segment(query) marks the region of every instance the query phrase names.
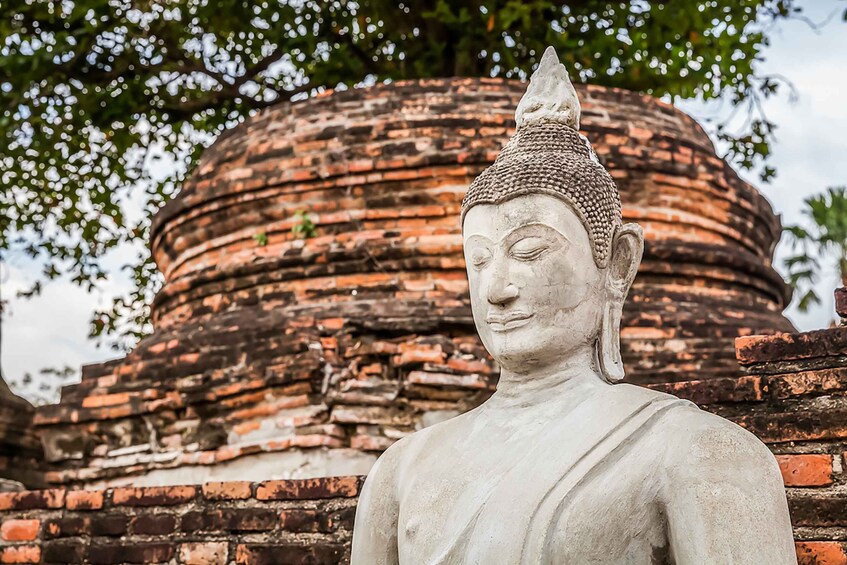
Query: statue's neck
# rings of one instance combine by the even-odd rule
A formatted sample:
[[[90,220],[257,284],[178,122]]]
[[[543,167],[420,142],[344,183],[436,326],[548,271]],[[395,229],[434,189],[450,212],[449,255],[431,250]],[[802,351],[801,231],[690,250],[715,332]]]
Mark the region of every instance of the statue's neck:
[[[496,390],[488,402],[493,407],[531,407],[557,400],[580,400],[583,395],[606,384],[595,370],[594,353],[593,348],[589,347],[575,353],[567,358],[558,361],[553,365],[518,371],[503,368]]]

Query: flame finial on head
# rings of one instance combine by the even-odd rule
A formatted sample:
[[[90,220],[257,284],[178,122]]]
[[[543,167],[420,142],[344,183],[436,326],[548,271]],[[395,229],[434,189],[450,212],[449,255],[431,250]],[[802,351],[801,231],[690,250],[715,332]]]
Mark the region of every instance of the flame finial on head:
[[[515,115],[518,128],[539,120],[546,120],[558,122],[578,130],[581,110],[576,92],[569,78],[566,68],[559,60],[553,47],[549,46],[545,51],[537,68],[531,77],[529,86],[517,107]]]
[[[596,264],[602,268],[608,267],[612,243],[617,229],[622,223],[622,213],[619,195],[613,179],[598,160],[588,140],[579,131],[580,106],[573,86],[564,67],[559,61],[553,48],[548,47],[516,111],[517,129],[491,166],[487,167],[469,186],[462,203],[462,219],[471,207],[481,204],[496,204],[524,195],[541,194],[560,198],[570,205],[582,222],[588,232]]]

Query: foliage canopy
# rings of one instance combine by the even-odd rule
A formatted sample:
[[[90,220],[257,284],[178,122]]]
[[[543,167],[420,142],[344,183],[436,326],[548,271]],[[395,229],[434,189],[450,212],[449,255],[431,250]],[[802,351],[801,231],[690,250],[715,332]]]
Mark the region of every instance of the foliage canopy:
[[[530,0],[312,1],[308,0],[30,0],[0,4],[0,250],[29,253],[44,265],[44,280],[67,274],[78,284],[92,287],[108,276],[101,261],[107,252],[124,242],[145,242],[150,217],[174,192],[214,136],[263,107],[323,90],[391,80],[443,76],[524,77],[548,45],[554,45],[575,80],[676,97],[725,98],[746,117],[739,131],[729,132],[719,123],[717,133],[730,144],[730,157],[746,169],[768,156],[774,126],[761,111],[760,101],[780,89],[780,78],[761,74],[756,67],[773,25],[781,19],[803,17],[795,0],[680,0],[627,2]],[[145,251],[131,267],[136,290],[95,315],[91,334],[135,338],[149,330],[147,305],[158,283],[156,271]],[[176,172],[164,179],[150,177],[157,158],[174,158]],[[127,215],[127,200],[145,204],[142,217]]]
[[[805,199],[803,213],[809,220],[809,227],[803,227],[798,225],[788,226],[784,229],[790,237],[793,245],[793,254],[785,259],[789,282],[795,290],[801,292],[797,308],[805,312],[812,304],[820,303],[820,297],[814,290],[814,285],[822,271],[822,263],[830,262],[837,270],[842,286],[847,286],[847,187],[829,187],[825,193]]]

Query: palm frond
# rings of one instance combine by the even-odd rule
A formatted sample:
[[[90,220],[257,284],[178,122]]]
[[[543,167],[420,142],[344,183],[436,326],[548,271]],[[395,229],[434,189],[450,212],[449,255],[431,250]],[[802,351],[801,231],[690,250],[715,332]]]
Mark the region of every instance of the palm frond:
[[[810,289],[802,296],[798,304],[798,309],[802,312],[806,312],[812,304],[820,304],[821,302],[820,298],[814,291]]]

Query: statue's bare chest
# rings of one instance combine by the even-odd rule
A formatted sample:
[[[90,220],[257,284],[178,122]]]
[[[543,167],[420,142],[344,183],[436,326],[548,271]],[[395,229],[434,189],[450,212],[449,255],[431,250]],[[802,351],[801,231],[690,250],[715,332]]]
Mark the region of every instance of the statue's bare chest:
[[[527,436],[516,435],[510,430],[469,425],[467,429],[460,429],[428,442],[430,448],[419,453],[400,488],[400,510],[398,524],[398,544],[402,563],[465,563],[462,544],[478,524],[481,515],[498,504],[503,505],[503,492],[517,501],[534,487],[533,463],[527,464],[527,457],[536,458],[538,467],[545,465],[544,453],[564,446],[545,445],[544,428],[540,426]],[[549,544],[552,563],[666,563],[665,526],[655,500],[656,493],[650,484],[651,470],[642,457],[628,457],[625,452],[616,462],[594,473],[566,496],[553,524],[546,524],[553,538]],[[608,532],[617,532],[613,540],[609,539]],[[509,511],[508,500],[504,511]]]

